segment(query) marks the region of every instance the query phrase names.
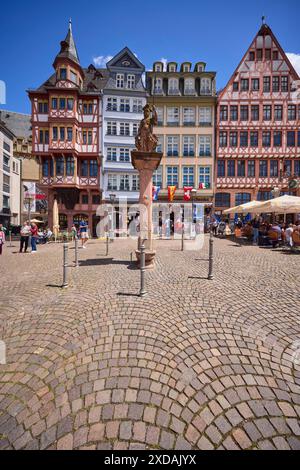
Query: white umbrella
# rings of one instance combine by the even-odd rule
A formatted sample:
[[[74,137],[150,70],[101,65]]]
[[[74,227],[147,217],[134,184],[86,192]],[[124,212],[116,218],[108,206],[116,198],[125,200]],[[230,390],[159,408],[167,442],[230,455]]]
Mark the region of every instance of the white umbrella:
[[[250,201],[250,202],[236,206],[233,207],[224,211],[223,213],[225,214],[240,213],[247,213],[256,212],[254,209],[259,205],[260,207],[261,203],[258,201]]]
[[[54,198],[53,209],[53,233],[54,231],[55,241],[56,239],[58,234],[59,228],[59,216],[57,200],[55,199]]]
[[[284,195],[261,203],[255,207],[255,209],[251,212],[260,213],[274,213],[279,214],[296,213],[300,213],[300,197],[287,195]]]

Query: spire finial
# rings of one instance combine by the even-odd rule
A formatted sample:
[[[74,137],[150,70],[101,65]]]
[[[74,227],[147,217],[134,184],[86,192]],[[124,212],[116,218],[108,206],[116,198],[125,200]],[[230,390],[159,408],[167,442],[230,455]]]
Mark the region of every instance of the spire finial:
[[[72,31],[72,20],[70,17],[69,22],[69,30]]]
[[[265,25],[266,23],[265,19],[266,21],[266,18],[263,14],[262,19],[262,25]]]

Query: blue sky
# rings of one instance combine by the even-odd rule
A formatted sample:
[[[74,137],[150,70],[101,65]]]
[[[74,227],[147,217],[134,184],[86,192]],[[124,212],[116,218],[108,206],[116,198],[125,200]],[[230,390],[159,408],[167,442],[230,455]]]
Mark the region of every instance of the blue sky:
[[[172,0],[132,0],[128,2],[119,0],[107,1],[102,0],[46,2],[26,0],[28,1],[2,2],[0,37],[1,50],[0,61],[0,79],[6,83],[6,104],[0,107],[20,112],[30,112],[30,105],[25,89],[38,87],[51,75],[53,59],[59,50],[60,41],[66,36],[69,17],[72,18],[74,35],[82,66],[88,66],[96,57],[96,63],[101,64],[104,57],[112,56],[126,45],[134,51],[148,69],[155,60],[163,58],[179,62],[204,60],[207,64],[207,69],[217,71],[217,85],[218,89],[224,86],[261,25],[261,16],[266,14],[266,19],[286,52],[296,54],[291,58],[298,63],[298,70],[300,74],[300,37],[299,32],[300,0],[252,0],[246,3],[239,0],[188,0],[184,1]]]

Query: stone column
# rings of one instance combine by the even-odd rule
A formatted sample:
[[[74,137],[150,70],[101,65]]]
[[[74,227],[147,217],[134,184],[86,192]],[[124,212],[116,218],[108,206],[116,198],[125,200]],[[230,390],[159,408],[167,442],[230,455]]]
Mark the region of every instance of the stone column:
[[[138,151],[135,150],[131,152],[133,167],[139,171],[140,189],[139,204],[143,205],[146,210],[144,215],[140,213],[140,236],[138,242],[138,247],[136,255],[139,262],[140,256],[140,252],[139,250],[142,240],[145,240],[146,254],[146,267],[153,267],[154,262],[155,252],[153,249],[152,224],[152,181],[153,173],[158,167],[162,157],[162,153]]]

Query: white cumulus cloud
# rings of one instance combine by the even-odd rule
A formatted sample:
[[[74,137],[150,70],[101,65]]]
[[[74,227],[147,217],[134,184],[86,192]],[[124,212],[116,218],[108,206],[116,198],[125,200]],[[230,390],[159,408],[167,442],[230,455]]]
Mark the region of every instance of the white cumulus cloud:
[[[286,54],[288,58],[298,74],[299,76],[300,74],[300,54],[292,53],[288,53]]]
[[[113,57],[112,55],[108,55],[106,56],[102,55],[93,58],[93,63],[94,61],[95,66],[100,67],[98,68],[106,67],[107,62],[109,62]]]

